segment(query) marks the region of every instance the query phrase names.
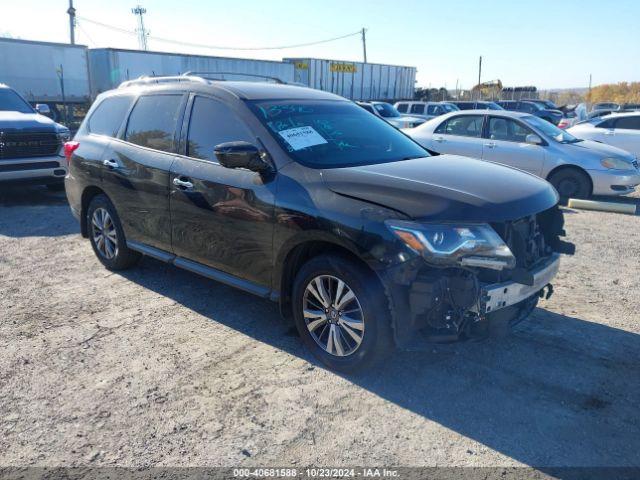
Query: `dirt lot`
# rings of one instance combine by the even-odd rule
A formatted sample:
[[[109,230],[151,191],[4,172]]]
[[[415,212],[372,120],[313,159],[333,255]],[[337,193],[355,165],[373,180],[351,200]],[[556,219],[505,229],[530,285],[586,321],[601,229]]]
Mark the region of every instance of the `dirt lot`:
[[[63,195],[40,189],[2,189],[0,195],[0,466],[120,465],[125,466],[344,465],[485,466],[640,466],[640,281],[640,217],[569,210],[566,216],[569,239],[578,245],[577,256],[565,259],[553,299],[546,302],[508,338],[481,343],[433,346],[418,340],[372,373],[356,377],[342,377],[320,367],[302,347],[291,328],[280,319],[275,305],[146,257],[138,268],[122,274],[106,272],[95,258],[88,242],[82,239]]]

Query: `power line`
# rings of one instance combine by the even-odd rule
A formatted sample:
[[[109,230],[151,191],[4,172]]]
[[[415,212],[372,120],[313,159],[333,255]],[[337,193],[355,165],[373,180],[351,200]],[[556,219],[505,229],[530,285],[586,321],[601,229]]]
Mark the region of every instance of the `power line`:
[[[321,44],[335,41],[354,36],[358,36],[362,35],[362,29],[345,35],[317,41],[298,44],[279,46],[257,47],[242,47],[220,46],[208,45],[196,43],[186,42],[160,37],[148,35],[149,39],[167,43],[198,48],[203,48],[219,50],[235,50],[239,51],[262,50],[276,50],[303,47]],[[78,16],[78,18],[90,23],[101,26],[108,29],[131,35],[138,35],[138,33],[83,17]]]

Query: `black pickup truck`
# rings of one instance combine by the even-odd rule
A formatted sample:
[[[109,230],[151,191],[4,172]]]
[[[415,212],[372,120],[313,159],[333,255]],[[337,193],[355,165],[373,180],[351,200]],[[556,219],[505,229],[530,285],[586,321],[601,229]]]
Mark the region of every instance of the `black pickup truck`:
[[[38,105],[36,110],[15,91],[6,85],[0,84],[0,183],[21,183],[44,184],[53,189],[63,189],[67,168],[62,149],[63,143],[69,139],[70,133],[66,127],[56,123],[41,113],[48,110],[47,105]]]

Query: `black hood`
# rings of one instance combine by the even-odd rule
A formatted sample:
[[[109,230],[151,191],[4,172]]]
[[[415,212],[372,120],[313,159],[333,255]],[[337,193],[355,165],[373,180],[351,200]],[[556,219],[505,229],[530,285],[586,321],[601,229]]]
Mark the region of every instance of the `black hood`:
[[[414,219],[446,221],[495,222],[515,219],[543,211],[555,205],[558,200],[557,194],[551,185],[544,180],[522,171],[490,162],[452,155],[442,155],[403,161],[355,167],[328,169],[322,171],[323,178],[329,189],[340,194],[371,202],[397,210]]]

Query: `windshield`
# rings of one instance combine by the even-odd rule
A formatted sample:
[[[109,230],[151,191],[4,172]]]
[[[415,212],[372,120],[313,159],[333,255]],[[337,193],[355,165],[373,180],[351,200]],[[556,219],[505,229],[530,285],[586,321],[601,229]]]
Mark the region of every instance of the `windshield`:
[[[34,111],[29,104],[22,99],[17,93],[12,90],[8,88],[2,88],[0,91],[0,111],[13,111],[21,113],[34,113]]]
[[[559,128],[547,121],[538,117],[532,116],[524,116],[522,120],[542,133],[546,136],[554,140],[559,143],[575,143],[583,140],[578,139],[567,132]]]
[[[386,118],[397,117],[401,116],[399,112],[391,105],[387,103],[377,103],[373,105],[374,107],[381,116]]]
[[[371,114],[351,102],[337,101],[257,101],[248,103],[262,123],[266,126],[276,141],[298,162],[314,168],[333,168],[391,162],[412,158],[426,157],[430,155],[419,145],[382,119]]]

